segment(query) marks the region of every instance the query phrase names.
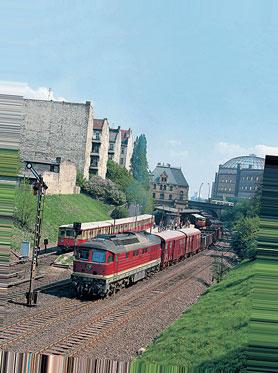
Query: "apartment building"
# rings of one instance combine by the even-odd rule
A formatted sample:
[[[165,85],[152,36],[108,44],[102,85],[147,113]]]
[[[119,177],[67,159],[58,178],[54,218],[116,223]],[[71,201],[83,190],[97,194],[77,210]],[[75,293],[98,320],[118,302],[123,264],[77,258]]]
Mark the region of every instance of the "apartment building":
[[[120,125],[117,129],[111,128],[109,128],[109,144],[108,155],[108,159],[112,160],[118,164],[120,164],[121,146],[121,132]]]
[[[121,148],[120,161],[120,165],[124,166],[127,170],[130,170],[131,166],[131,159],[133,151],[134,145],[132,132],[130,128],[127,130],[121,130]]]
[[[93,129],[92,142],[91,155],[90,170],[90,174],[97,175],[101,176],[102,178],[106,177],[107,166],[109,143],[109,124],[107,118],[102,119],[93,119]]]

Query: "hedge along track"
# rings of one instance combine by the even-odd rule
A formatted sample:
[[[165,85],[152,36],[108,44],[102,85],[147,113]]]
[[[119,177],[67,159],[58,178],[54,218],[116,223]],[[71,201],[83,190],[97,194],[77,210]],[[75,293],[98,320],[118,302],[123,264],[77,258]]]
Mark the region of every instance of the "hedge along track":
[[[194,269],[190,268],[187,270],[188,274],[180,274],[172,277],[172,279],[177,278],[178,282],[166,283],[166,287],[161,288],[161,284],[156,284],[147,294],[145,289],[139,294],[135,295],[119,304],[114,308],[110,308],[104,315],[102,311],[97,315],[89,320],[80,324],[69,334],[57,342],[51,344],[46,347],[39,350],[38,353],[51,354],[58,354],[76,356],[84,347],[93,346],[101,339],[112,333],[115,330],[120,328],[122,324],[140,314],[144,310],[148,312],[157,306],[158,302],[166,300],[171,297],[178,291],[180,286],[184,285],[185,281],[191,279],[208,267],[208,264],[199,263]],[[164,290],[168,290],[168,294],[164,294]],[[144,297],[141,297],[141,293],[144,293]]]

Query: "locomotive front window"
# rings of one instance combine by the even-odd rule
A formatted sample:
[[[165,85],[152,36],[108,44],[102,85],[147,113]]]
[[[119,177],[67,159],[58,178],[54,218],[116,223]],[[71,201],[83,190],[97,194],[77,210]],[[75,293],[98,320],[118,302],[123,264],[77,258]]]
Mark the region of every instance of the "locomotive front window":
[[[67,229],[66,232],[66,236],[74,236],[74,231],[71,229]]]
[[[106,251],[103,250],[93,249],[92,261],[94,262],[101,263],[105,263],[106,261]]]
[[[79,249],[78,254],[79,259],[84,260],[88,260],[89,256],[89,250],[83,249]]]
[[[65,235],[65,230],[60,230],[59,233],[59,237],[64,237]]]

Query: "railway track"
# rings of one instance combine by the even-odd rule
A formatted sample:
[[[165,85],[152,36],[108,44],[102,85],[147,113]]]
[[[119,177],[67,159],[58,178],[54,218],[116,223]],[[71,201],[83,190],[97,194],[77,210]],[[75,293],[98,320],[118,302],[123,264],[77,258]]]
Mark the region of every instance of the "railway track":
[[[200,253],[177,266],[171,267],[178,270],[162,272],[162,279],[155,278],[138,291],[135,284],[135,292],[122,299],[121,297],[115,307],[108,306],[108,311],[102,310],[90,319],[90,326],[88,330],[88,322],[80,325],[59,341],[38,350],[37,352],[52,353],[52,354],[71,353],[75,351],[79,351],[78,344],[83,345],[83,341],[87,342],[94,336],[105,330],[109,331],[113,325],[121,325],[120,320],[125,319],[127,315],[135,312],[136,307],[141,310],[141,308],[146,306],[146,302],[153,303],[152,298],[156,301],[164,296],[161,289],[161,282],[163,282],[163,292],[169,287],[175,287],[177,282],[184,282],[186,273],[186,279],[193,277],[197,272],[200,265],[207,266],[207,261],[203,253]],[[80,300],[67,298],[55,305],[51,305],[20,319],[4,328],[0,329],[0,348],[4,349],[23,341],[27,338],[34,337],[39,334],[48,327],[52,327],[69,318],[73,318],[82,312],[93,310],[98,302],[102,302],[101,299],[81,303]],[[192,261],[199,258],[200,263],[195,263]],[[184,264],[188,264],[189,268],[185,267]],[[143,303],[140,307],[140,305],[143,298]],[[122,294],[121,296],[126,296],[126,294]],[[203,266],[200,270],[199,271],[203,270]]]
[[[161,283],[156,284],[146,291],[145,289],[139,293],[128,298],[121,302],[114,308],[109,308],[104,314],[103,310],[93,317],[88,321],[78,324],[71,332],[60,340],[38,350],[37,353],[60,355],[61,354],[75,356],[84,348],[91,347],[105,337],[118,329],[125,323],[136,316],[145,312],[149,312],[157,307],[160,302],[166,301],[179,291],[180,286],[184,285],[185,280],[191,279],[206,268],[208,264],[203,262],[197,264],[192,272],[192,268],[181,274],[171,276],[161,289]]]

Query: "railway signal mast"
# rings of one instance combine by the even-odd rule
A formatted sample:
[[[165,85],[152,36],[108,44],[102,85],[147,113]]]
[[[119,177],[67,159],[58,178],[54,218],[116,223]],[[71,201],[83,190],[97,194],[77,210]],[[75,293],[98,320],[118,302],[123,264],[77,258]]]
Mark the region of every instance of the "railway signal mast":
[[[36,170],[33,167],[31,163],[26,164],[26,168],[30,170],[34,176],[35,176],[36,180],[33,186],[33,191],[34,195],[37,195],[37,204],[36,217],[35,228],[34,243],[32,253],[32,258],[29,287],[29,291],[26,294],[27,302],[27,306],[31,306],[37,304],[37,294],[33,288],[33,283],[36,275],[37,259],[40,248],[41,228],[42,217],[43,211],[43,202],[46,189],[49,187],[44,183],[42,175],[38,174]]]

